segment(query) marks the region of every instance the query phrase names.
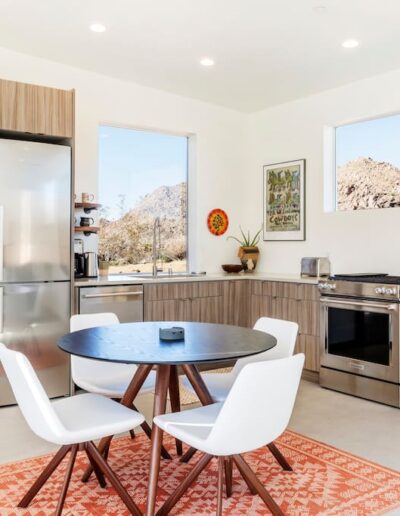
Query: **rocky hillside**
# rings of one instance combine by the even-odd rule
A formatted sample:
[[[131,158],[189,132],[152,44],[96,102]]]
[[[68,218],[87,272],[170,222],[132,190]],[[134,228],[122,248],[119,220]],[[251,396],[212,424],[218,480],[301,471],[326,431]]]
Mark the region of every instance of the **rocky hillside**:
[[[338,167],[337,176],[338,186],[337,197],[339,210],[353,210],[377,208],[400,207],[400,169],[387,162],[379,162],[372,159],[362,157],[348,162],[345,166]]]
[[[160,217],[161,218],[176,219],[180,218],[186,211],[186,183],[182,183],[172,186],[162,186],[142,198],[136,206],[133,211],[142,216]]]
[[[100,219],[99,246],[99,253],[114,263],[120,265],[145,263],[151,260],[154,218],[161,217],[161,232],[162,248],[161,252],[166,260],[185,259],[186,252],[186,182],[171,187],[163,186],[159,188],[142,198],[136,206],[117,220],[110,221],[104,218]]]

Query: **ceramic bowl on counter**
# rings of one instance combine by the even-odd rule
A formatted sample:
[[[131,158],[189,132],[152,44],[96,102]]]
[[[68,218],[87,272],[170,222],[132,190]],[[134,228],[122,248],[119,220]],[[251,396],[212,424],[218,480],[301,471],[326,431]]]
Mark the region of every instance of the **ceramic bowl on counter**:
[[[243,270],[243,266],[240,264],[223,264],[221,266],[224,271],[228,273],[238,273],[242,271]]]

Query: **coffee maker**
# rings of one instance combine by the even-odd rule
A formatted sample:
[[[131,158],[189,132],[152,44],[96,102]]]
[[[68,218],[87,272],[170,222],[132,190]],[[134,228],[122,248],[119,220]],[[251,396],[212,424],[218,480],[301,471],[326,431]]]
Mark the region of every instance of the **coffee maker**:
[[[84,277],[85,273],[85,259],[83,251],[83,239],[74,239],[74,278],[80,278]]]

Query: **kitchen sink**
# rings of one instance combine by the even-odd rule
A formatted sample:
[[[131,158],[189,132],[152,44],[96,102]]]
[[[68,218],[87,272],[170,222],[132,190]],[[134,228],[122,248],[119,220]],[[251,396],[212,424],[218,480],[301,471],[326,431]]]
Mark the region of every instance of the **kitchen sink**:
[[[156,277],[150,272],[135,272],[133,273],[115,273],[109,275],[109,279],[113,279],[117,280],[124,279],[141,278],[145,279],[150,278],[165,279],[178,278],[201,277],[207,274],[204,272],[174,272],[170,274],[166,272],[159,272]]]

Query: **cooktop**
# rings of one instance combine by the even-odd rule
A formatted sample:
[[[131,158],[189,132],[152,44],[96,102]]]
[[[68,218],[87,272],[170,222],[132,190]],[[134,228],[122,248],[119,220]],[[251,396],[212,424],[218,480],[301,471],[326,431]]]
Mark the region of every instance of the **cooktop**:
[[[400,276],[392,276],[385,273],[355,273],[353,274],[336,274],[329,277],[330,280],[343,281],[370,283],[393,284],[400,285]]]

